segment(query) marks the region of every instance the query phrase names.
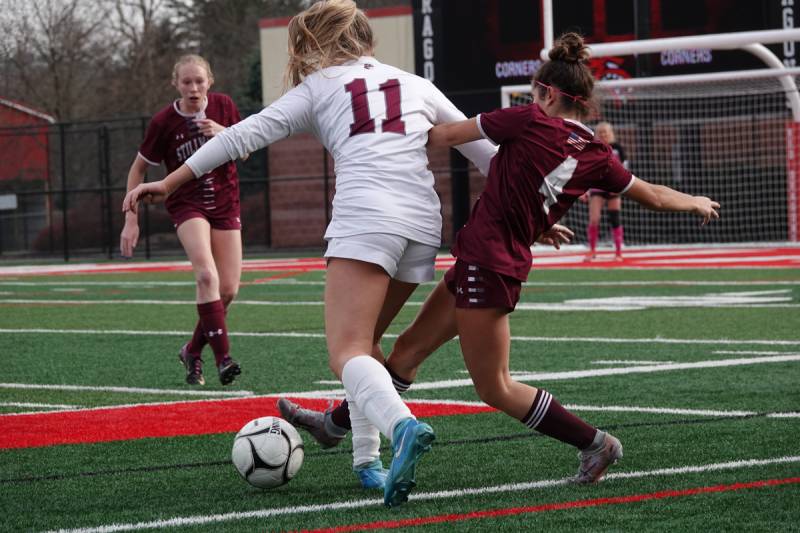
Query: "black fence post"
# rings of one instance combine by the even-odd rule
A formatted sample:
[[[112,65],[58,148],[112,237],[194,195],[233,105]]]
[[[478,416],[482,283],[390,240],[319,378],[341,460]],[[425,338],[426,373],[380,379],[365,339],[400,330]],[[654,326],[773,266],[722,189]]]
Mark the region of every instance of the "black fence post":
[[[145,258],[149,260],[151,257],[150,228],[149,219],[149,204],[143,203],[143,214],[145,237]],[[146,133],[147,117],[142,116],[140,121],[141,137],[143,139]],[[146,180],[146,174],[145,176],[145,182]]]
[[[66,142],[65,137],[65,123],[59,123],[60,145],[61,179],[62,215],[62,238],[64,261],[69,262],[68,218],[68,205],[67,182]]]
[[[104,218],[105,245],[107,249],[107,256],[110,261],[113,257],[113,234],[114,234],[111,191],[110,162],[110,137],[107,125],[103,125],[100,130],[100,147],[99,160],[101,184],[103,188],[101,193],[103,198],[104,210],[103,214]]]

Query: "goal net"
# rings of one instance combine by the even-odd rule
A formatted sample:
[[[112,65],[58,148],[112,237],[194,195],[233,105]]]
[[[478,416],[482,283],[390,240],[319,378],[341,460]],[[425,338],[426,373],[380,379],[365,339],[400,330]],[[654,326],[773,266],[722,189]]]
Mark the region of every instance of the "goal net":
[[[652,183],[666,185],[690,194],[709,196],[721,203],[721,220],[701,229],[695,216],[652,212],[631,201],[623,200],[622,215],[626,244],[726,243],[798,240],[798,197],[797,182],[800,175],[800,124],[794,121],[790,101],[798,102],[796,89],[800,68],[679,77],[604,81],[598,82],[595,92],[600,116],[587,124],[591,127],[601,119],[613,125],[617,141],[624,147],[631,172]],[[585,242],[588,211],[586,203],[577,202],[561,221],[576,232],[576,242]],[[526,104],[531,101],[530,86],[503,87],[503,106]],[[601,242],[611,240],[605,208],[601,225]]]

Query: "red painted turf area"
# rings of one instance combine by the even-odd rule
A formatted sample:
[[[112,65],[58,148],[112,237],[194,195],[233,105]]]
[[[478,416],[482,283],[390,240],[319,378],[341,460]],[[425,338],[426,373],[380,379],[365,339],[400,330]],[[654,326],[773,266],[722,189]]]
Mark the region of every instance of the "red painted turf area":
[[[276,405],[277,397],[259,397],[226,400],[183,402],[174,403],[60,412],[5,415],[0,415],[0,449],[39,447],[66,444],[80,444],[160,437],[168,437],[236,432],[250,420],[265,416],[280,416]],[[407,402],[414,415],[420,418],[489,412],[494,410],[487,406],[468,406],[443,402],[422,404]],[[328,405],[328,400],[294,399],[301,406],[323,411]]]
[[[463,522],[469,520],[519,515],[561,510],[633,503],[652,500],[694,496],[703,494],[727,492],[800,483],[800,477],[756,481],[679,490],[671,490],[624,496],[568,501],[531,506],[498,509],[457,514],[448,514],[397,520],[380,521],[304,531],[301,533],[343,533],[355,531],[367,531],[381,529],[397,529],[443,523]]]

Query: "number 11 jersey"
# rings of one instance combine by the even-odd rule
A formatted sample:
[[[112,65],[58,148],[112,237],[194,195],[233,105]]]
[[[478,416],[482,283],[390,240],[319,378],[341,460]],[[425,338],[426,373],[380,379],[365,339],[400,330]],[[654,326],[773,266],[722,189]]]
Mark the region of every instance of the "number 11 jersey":
[[[295,133],[308,132],[314,134],[331,154],[335,163],[336,185],[332,218],[325,235],[325,239],[368,233],[390,233],[432,246],[440,246],[442,224],[439,199],[434,189],[434,178],[428,167],[426,147],[428,131],[434,124],[466,119],[464,115],[428,80],[382,63],[371,57],[362,57],[344,64],[325,68],[308,75],[304,81],[257,114],[251,116],[217,136],[220,146],[206,146],[187,163],[196,174],[217,160],[206,157],[221,146],[229,158],[239,157]],[[496,148],[486,141],[481,140],[458,147],[485,175]]]

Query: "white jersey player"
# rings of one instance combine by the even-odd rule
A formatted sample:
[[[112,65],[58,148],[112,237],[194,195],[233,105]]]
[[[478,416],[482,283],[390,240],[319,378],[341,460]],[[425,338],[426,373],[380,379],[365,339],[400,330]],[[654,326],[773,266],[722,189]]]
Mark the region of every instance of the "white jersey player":
[[[415,484],[415,467],[435,437],[430,425],[417,421],[398,394],[383,363],[379,339],[419,283],[433,279],[435,256],[440,245],[441,225],[440,206],[426,154],[427,132],[433,125],[466,118],[428,81],[377,61],[373,56],[374,40],[369,21],[352,0],[324,0],[316,3],[290,20],[288,77],[295,87],[258,114],[248,118],[205,143],[184,165],[159,182],[143,184],[127,194],[123,209],[135,211],[138,199],[160,200],[184,182],[210,169],[298,132],[312,132],[334,156],[336,173],[336,190],[332,220],[326,232],[328,264],[325,293],[325,326],[330,368],[344,382],[354,437],[354,466],[363,485],[384,487],[384,503],[391,507],[404,503]],[[483,139],[457,147],[486,175],[495,147]],[[378,456],[379,438],[376,428],[394,443],[391,468],[385,472]]]
[[[440,244],[441,222],[440,206],[426,152],[427,132],[434,124],[464,120],[465,116],[429,81],[380,62],[372,57],[361,57],[344,64],[325,68],[310,75],[300,84],[260,112],[225,130],[186,161],[196,177],[226,161],[240,157],[296,133],[313,133],[331,154],[335,162],[336,186],[332,218],[325,235],[326,239],[369,233],[391,233],[438,248]],[[486,175],[490,160],[496,150],[489,142],[474,142],[456,147]]]

